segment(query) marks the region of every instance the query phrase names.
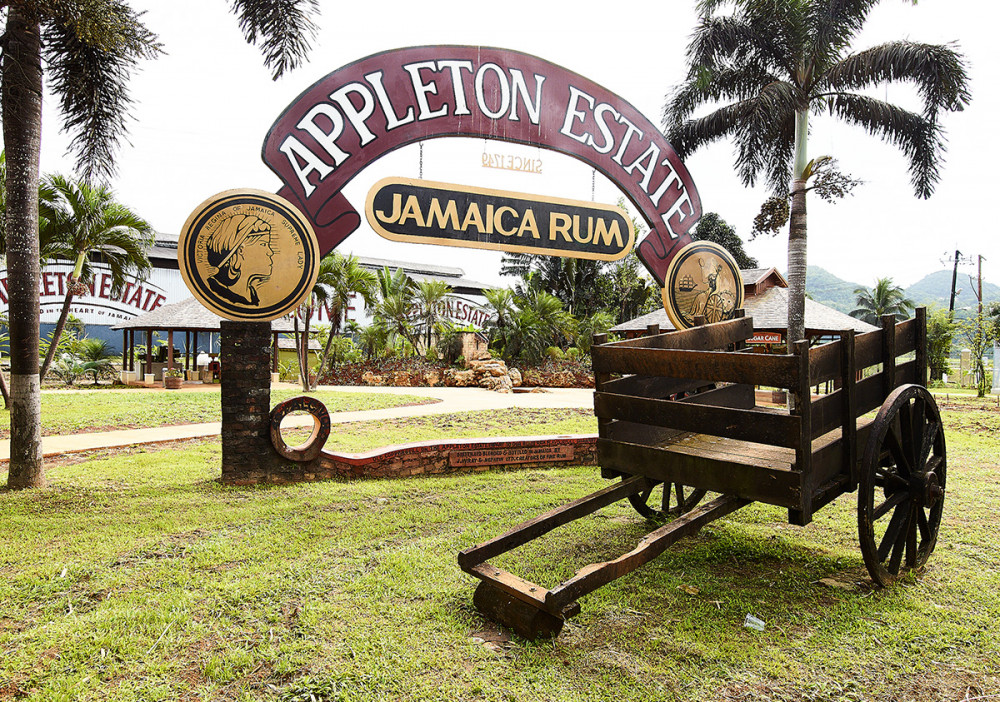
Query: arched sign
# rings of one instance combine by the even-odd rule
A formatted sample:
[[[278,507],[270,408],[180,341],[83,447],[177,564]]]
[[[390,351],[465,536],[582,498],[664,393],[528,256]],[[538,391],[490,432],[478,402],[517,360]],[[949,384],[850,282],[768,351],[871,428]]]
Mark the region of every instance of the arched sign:
[[[686,234],[702,214],[698,193],[687,169],[660,131],[629,103],[594,82],[554,64],[527,54],[496,48],[469,46],[427,46],[399,49],[373,55],[332,72],[301,94],[274,123],[264,141],[262,159],[285,183],[279,194],[297,205],[315,227],[322,255],[328,253],[360,225],[360,214],[342,194],[342,188],[370,162],[406,144],[437,137],[466,136],[510,141],[551,149],[584,161],[614,181],[638,208],[652,229],[638,247],[638,256],[660,285],[664,284],[671,257],[692,239]]]

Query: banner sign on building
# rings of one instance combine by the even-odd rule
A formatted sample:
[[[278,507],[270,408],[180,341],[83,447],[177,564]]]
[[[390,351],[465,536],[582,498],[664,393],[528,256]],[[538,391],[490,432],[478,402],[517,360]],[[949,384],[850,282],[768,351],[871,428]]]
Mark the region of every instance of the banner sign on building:
[[[624,257],[634,247],[634,232],[627,214],[621,208],[587,202],[527,195],[510,192],[408,179],[387,178],[373,185],[366,202],[366,215],[369,223],[378,234],[390,240],[413,243],[433,243],[451,246],[612,261]]]
[[[159,308],[178,290],[178,281],[173,281],[169,272],[154,269],[148,279],[141,280],[133,276],[128,278],[123,288],[119,291],[113,290],[111,269],[105,263],[91,262],[93,273],[86,293],[74,296],[69,312],[85,324],[109,326]],[[66,298],[67,291],[66,286],[74,268],[73,263],[49,263],[42,270],[39,280],[39,295],[40,301],[39,320],[41,324],[53,324],[57,321]],[[0,270],[0,312],[8,308],[8,278],[6,270]]]
[[[672,256],[691,239],[687,233],[702,214],[699,196],[688,171],[659,129],[626,101],[597,84],[558,65],[527,54],[497,48],[470,46],[430,46],[399,49],[373,55],[334,71],[306,90],[273,124],[263,144],[262,159],[285,183],[279,194],[298,206],[315,228],[323,256],[359,227],[360,215],[342,193],[342,188],[370,162],[404,145],[435,137],[466,136],[509,141],[546,148],[578,158],[613,180],[639,209],[652,228],[638,248],[639,258],[662,286]]]

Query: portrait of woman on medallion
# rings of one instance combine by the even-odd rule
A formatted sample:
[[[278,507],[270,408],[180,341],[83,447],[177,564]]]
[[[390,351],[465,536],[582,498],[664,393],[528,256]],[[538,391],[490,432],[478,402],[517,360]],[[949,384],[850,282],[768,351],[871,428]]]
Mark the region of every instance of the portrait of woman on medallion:
[[[209,288],[222,299],[233,303],[256,306],[260,304],[257,288],[269,279],[272,273],[274,252],[271,245],[271,227],[269,223],[253,215],[235,214],[227,218],[206,240],[207,261],[216,271],[207,280]]]

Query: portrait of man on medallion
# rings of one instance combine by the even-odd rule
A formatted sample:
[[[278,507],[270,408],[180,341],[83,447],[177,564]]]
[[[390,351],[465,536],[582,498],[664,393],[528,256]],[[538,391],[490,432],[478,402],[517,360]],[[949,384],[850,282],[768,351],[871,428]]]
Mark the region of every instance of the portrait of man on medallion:
[[[269,279],[272,273],[274,251],[271,245],[271,225],[255,215],[235,214],[230,216],[207,238],[206,245],[208,263],[215,271],[207,280],[210,288],[222,299],[239,304],[256,306],[260,304],[257,288]]]

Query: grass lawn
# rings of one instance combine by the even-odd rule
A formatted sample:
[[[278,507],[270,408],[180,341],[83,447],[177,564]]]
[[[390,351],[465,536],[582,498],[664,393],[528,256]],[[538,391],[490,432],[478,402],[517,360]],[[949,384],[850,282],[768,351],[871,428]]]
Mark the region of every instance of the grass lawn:
[[[556,641],[533,643],[506,636],[480,617],[471,604],[476,581],[458,570],[456,553],[552,507],[606,485],[595,468],[513,471],[461,476],[247,488],[220,486],[218,440],[202,440],[49,462],[50,489],[0,493],[0,700],[497,700],[637,700],[860,701],[1000,699],[1000,539],[995,516],[1000,510],[1000,411],[964,401],[942,411],[948,430],[948,495],[937,549],[923,572],[885,590],[871,590],[857,544],[853,495],[844,495],[806,528],[790,527],[776,507],[753,505],[711,525],[637,571],[581,599],[582,614],[569,621]],[[625,502],[569,525],[495,562],[522,576],[552,586],[586,563],[607,559],[632,548],[648,527]],[[492,412],[443,419],[442,432],[525,434],[547,419],[573,432],[594,430],[587,414],[549,411],[518,419]],[[337,426],[338,450],[363,450],[380,431],[384,443],[426,438],[426,420],[402,420],[390,424]],[[742,626],[748,612],[767,623],[761,633]]]
[[[41,393],[43,436],[114,430],[118,429],[221,421],[220,395],[218,390],[191,391],[147,391],[136,389],[119,391],[99,390],[80,390],[73,392],[45,392]],[[434,402],[421,396],[367,393],[362,390],[356,393],[320,390],[309,394],[323,402],[331,412],[366,410]],[[272,404],[303,394],[299,389],[272,390]],[[0,438],[9,438],[10,412],[0,412]]]

